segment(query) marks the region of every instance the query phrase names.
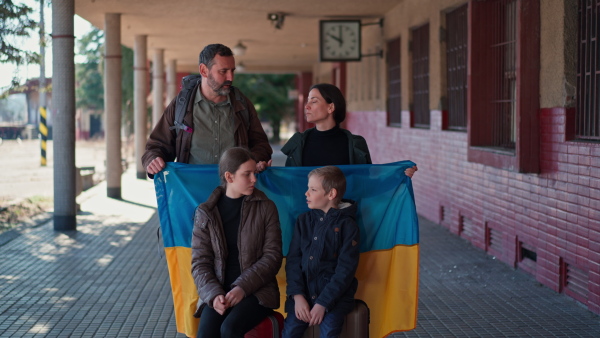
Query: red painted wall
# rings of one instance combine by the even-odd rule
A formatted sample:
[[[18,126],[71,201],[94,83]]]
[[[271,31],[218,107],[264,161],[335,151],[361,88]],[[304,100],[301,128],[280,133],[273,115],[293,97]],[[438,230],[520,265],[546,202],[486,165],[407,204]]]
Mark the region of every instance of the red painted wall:
[[[563,108],[540,109],[540,174],[523,174],[469,162],[467,158],[467,133],[441,130],[442,116],[441,111],[431,111],[431,130],[408,128],[409,112],[403,112],[401,128],[386,127],[386,112],[352,112],[347,115],[347,126],[349,130],[366,138],[375,164],[409,159],[417,163],[419,168],[413,180],[418,214],[442,225],[508,264],[533,274],[538,281],[558,292],[563,292],[588,306],[591,311],[600,313],[600,143],[565,141],[567,111]],[[521,257],[521,246],[537,254],[536,261]]]

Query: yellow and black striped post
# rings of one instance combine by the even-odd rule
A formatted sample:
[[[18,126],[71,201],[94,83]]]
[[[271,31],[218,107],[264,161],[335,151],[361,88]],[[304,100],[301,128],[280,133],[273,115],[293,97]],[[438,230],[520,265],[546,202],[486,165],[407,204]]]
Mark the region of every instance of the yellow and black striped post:
[[[47,113],[45,107],[40,106],[39,110],[40,112],[40,120],[39,129],[41,136],[41,166],[46,166],[47,162],[46,157],[46,153],[48,130],[46,123],[46,117]]]

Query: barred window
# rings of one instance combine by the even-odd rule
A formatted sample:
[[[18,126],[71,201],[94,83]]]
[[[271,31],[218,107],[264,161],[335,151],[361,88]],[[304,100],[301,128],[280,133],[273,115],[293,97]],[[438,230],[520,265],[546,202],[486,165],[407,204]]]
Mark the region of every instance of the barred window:
[[[429,23],[412,30],[412,40],[411,44],[412,56],[412,74],[414,127],[429,128],[430,122],[429,99]]]
[[[467,15],[468,5],[466,4],[446,14],[446,43],[447,79],[448,115],[448,129],[466,131],[467,123],[467,109],[466,105],[467,87],[467,58],[468,52],[467,48],[468,26]]]
[[[600,140],[600,60],[600,45],[598,41],[600,30],[600,0],[579,0],[578,23],[579,27],[578,32],[578,54],[577,77],[577,103],[575,133],[576,138],[596,140]]]
[[[495,7],[496,16],[493,22],[493,40],[490,42],[491,54],[495,62],[494,68],[491,74],[495,86],[492,100],[491,121],[494,125],[492,137],[490,146],[506,149],[514,149],[516,137],[516,84],[517,80],[516,65],[516,35],[517,23],[516,18],[517,0],[504,0],[496,2]]]
[[[469,2],[469,65],[467,106],[469,123],[468,135],[469,141],[468,157],[470,161],[518,172],[539,172],[539,114],[540,30],[540,0],[487,0]]]
[[[387,106],[388,112],[388,124],[392,126],[399,126],[401,123],[401,77],[400,54],[401,50],[400,37],[387,42],[387,58],[388,66],[387,64],[388,82],[388,102]]]

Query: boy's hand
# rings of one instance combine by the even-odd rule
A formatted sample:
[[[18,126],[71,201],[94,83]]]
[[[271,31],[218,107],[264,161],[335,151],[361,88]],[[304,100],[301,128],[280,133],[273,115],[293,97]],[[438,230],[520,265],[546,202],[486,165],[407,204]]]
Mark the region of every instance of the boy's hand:
[[[218,314],[223,315],[229,306],[229,305],[224,295],[219,295],[213,299],[213,307]]]
[[[310,308],[306,300],[303,295],[296,295],[294,296],[295,306],[295,312],[296,318],[297,318],[307,323],[311,322],[310,321]]]
[[[245,297],[245,292],[238,286],[236,286],[225,295],[225,299],[228,303],[230,307],[232,307],[236,305]]]
[[[319,304],[315,304],[310,312],[311,317],[310,319],[309,326],[320,325],[324,317],[325,312],[326,308]]]

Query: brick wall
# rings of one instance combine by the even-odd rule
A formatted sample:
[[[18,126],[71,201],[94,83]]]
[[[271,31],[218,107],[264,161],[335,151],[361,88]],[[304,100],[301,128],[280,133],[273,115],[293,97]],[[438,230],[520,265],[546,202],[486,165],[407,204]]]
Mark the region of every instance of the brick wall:
[[[374,163],[382,163],[408,159],[418,163],[419,170],[413,180],[418,213],[439,224],[510,265],[533,274],[537,280],[557,292],[563,292],[588,306],[591,311],[600,314],[600,143],[566,141],[565,131],[568,120],[568,111],[563,108],[549,108],[540,110],[541,140],[541,174],[523,174],[499,169],[467,161],[467,133],[441,130],[443,112],[431,111],[431,129],[408,128],[410,113],[403,112],[401,129],[386,127],[386,112],[353,112],[348,114],[347,129],[366,138]]]

